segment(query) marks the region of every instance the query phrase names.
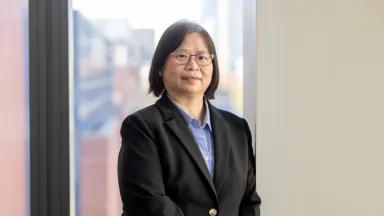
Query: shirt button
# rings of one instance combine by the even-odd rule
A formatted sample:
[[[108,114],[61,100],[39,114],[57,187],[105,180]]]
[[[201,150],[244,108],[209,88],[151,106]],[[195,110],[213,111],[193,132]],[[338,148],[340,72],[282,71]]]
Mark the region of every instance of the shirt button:
[[[213,208],[209,210],[209,215],[212,216],[216,216],[217,214],[217,210]]]

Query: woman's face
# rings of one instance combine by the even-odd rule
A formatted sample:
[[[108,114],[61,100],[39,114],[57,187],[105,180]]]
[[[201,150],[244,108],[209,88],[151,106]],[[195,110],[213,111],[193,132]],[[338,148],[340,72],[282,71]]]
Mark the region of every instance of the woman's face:
[[[211,60],[211,56],[205,39],[198,33],[188,33],[185,37],[181,45],[172,53],[168,56],[162,73],[164,85],[167,91],[172,94],[182,96],[180,95],[189,96],[202,96],[210,84],[212,79],[213,67]]]

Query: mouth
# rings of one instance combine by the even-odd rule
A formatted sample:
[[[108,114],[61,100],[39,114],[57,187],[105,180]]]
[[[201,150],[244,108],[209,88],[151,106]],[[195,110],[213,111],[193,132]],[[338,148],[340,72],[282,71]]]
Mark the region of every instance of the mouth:
[[[194,81],[200,80],[202,79],[196,76],[185,76],[187,77],[182,77],[183,80]]]

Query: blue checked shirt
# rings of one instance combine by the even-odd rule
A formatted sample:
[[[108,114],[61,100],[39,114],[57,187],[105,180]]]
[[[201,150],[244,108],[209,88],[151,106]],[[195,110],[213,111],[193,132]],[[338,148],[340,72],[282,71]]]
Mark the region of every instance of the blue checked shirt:
[[[185,120],[188,125],[188,127],[192,134],[196,142],[205,161],[209,171],[212,177],[214,172],[214,157],[212,135],[212,130],[211,125],[209,108],[207,103],[205,100],[206,112],[205,118],[203,124],[200,124],[200,121],[194,118],[190,115],[182,108],[175,103],[172,99],[170,99],[175,105],[181,113]]]

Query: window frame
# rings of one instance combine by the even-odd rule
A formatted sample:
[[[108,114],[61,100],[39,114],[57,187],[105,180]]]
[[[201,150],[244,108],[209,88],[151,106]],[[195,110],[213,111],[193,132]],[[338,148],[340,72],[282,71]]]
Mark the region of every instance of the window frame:
[[[28,4],[29,30],[29,94],[30,102],[29,106],[30,116],[30,216],[69,216],[69,121],[68,66],[68,0],[29,0]]]
[[[252,142],[254,150],[254,154],[256,155],[256,104],[257,100],[256,95],[257,86],[256,83],[257,79],[256,64],[256,35],[257,11],[256,0],[243,0],[243,109],[244,117],[248,122],[252,135],[253,140]],[[246,98],[251,99],[246,101]]]

